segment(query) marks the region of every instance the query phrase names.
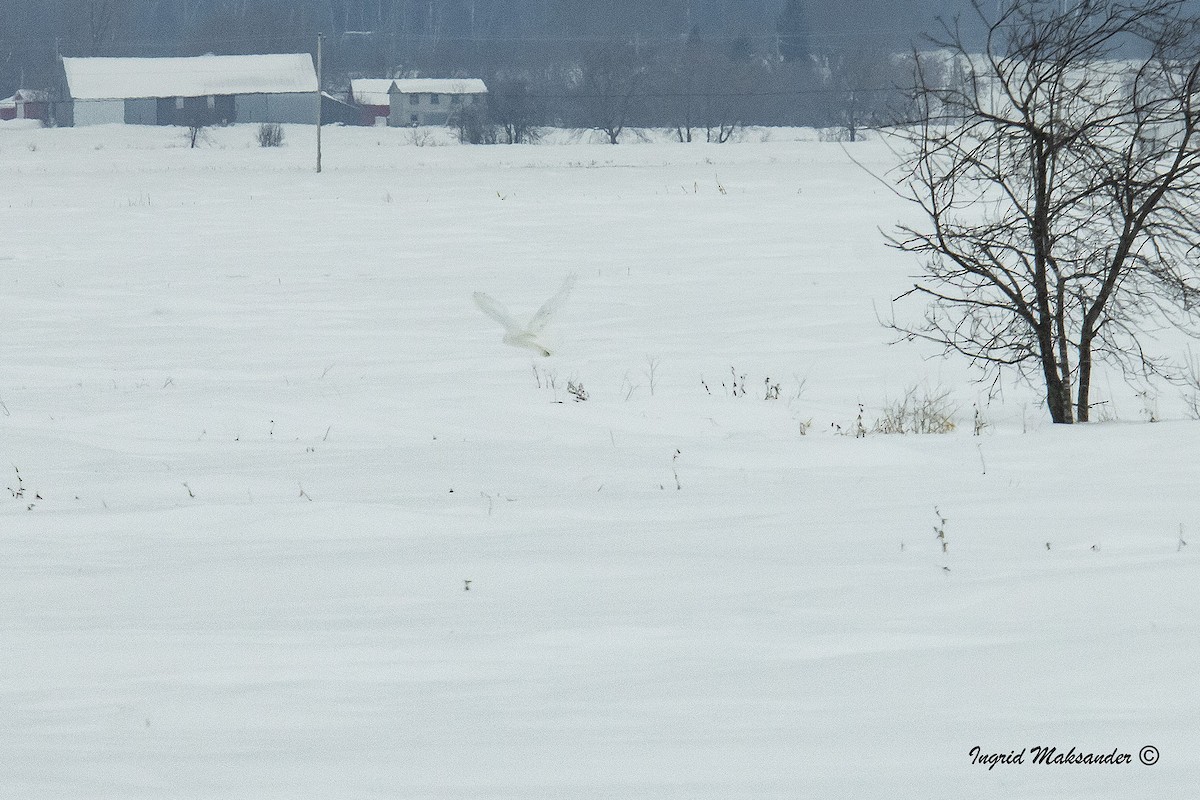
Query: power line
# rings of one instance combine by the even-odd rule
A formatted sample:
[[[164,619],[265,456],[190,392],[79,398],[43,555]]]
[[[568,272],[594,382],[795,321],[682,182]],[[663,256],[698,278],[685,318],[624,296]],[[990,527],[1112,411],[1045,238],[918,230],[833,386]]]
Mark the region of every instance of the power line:
[[[812,87],[803,89],[737,92],[733,91],[683,92],[653,91],[639,91],[632,95],[599,93],[530,93],[518,96],[522,98],[556,100],[593,100],[688,99],[706,99],[721,98],[725,99],[758,98],[827,95],[867,94],[901,94],[903,90],[893,87]],[[504,92],[496,92],[495,95],[506,96]]]
[[[518,44],[541,45],[552,44],[575,45],[620,43],[637,44],[648,46],[678,44],[688,41],[687,33],[649,36],[641,35],[537,35],[531,36],[453,35],[383,31],[346,31],[361,38],[397,42],[431,44],[488,44],[507,45]],[[138,39],[113,40],[77,45],[89,49],[98,48],[106,51],[144,49],[191,49],[216,45],[240,45],[269,46],[310,41],[310,33],[271,35],[211,36],[200,35],[160,39],[143,37]],[[809,34],[805,37],[809,43],[840,42],[869,39],[876,37],[891,39],[904,38],[905,34],[894,29],[859,28]],[[759,33],[739,35],[704,36],[699,40],[701,44],[730,46],[742,42],[763,45],[775,44],[780,38],[777,34]],[[0,39],[0,48],[25,49],[34,41],[46,47],[55,41],[51,38],[39,39]],[[330,44],[345,44],[344,40]]]

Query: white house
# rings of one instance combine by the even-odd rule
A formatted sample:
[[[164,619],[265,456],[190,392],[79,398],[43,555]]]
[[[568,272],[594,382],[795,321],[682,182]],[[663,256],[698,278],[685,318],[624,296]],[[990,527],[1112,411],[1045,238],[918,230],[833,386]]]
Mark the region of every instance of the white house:
[[[86,125],[112,123],[157,125],[234,122],[316,123],[317,80],[312,58],[308,53],[292,54],[234,55],[158,58],[64,58],[66,119],[59,118],[59,124]]]
[[[390,106],[389,125],[396,126],[429,125],[447,125],[453,114],[460,109],[485,102],[488,89],[482,79],[441,79],[420,78],[394,80],[389,90]]]

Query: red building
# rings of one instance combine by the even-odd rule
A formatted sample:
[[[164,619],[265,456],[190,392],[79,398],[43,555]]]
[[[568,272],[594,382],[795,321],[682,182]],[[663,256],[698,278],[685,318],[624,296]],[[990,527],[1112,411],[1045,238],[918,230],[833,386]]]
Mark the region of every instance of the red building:
[[[48,92],[41,90],[20,89],[13,96],[0,101],[0,120],[23,119],[33,119],[45,122],[49,119],[49,99]]]
[[[386,125],[391,111],[389,91],[393,83],[393,79],[351,79],[350,99],[352,103],[361,109],[362,120],[361,125]]]

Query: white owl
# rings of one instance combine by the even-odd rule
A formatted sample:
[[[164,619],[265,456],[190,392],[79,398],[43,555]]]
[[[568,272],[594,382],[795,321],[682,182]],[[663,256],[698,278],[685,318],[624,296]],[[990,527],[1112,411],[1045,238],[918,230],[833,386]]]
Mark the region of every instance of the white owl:
[[[539,310],[523,325],[516,321],[504,306],[485,293],[475,292],[473,296],[476,304],[484,313],[505,327],[503,342],[512,346],[533,350],[544,356],[551,356],[551,351],[537,339],[551,320],[557,310],[566,299],[574,285],[576,277],[573,273],[566,277],[562,286],[556,294],[543,304]]]

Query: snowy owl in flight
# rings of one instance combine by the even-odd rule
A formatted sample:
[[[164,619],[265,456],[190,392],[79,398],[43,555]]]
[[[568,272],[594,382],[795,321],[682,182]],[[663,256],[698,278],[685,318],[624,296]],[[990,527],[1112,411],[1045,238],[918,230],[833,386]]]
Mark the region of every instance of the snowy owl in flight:
[[[504,306],[485,293],[475,292],[473,296],[476,304],[484,313],[501,324],[505,329],[503,342],[512,346],[534,350],[544,356],[551,356],[550,352],[537,338],[551,320],[559,307],[566,299],[574,285],[576,278],[575,274],[569,274],[556,294],[543,304],[539,310],[524,324],[518,323]]]

